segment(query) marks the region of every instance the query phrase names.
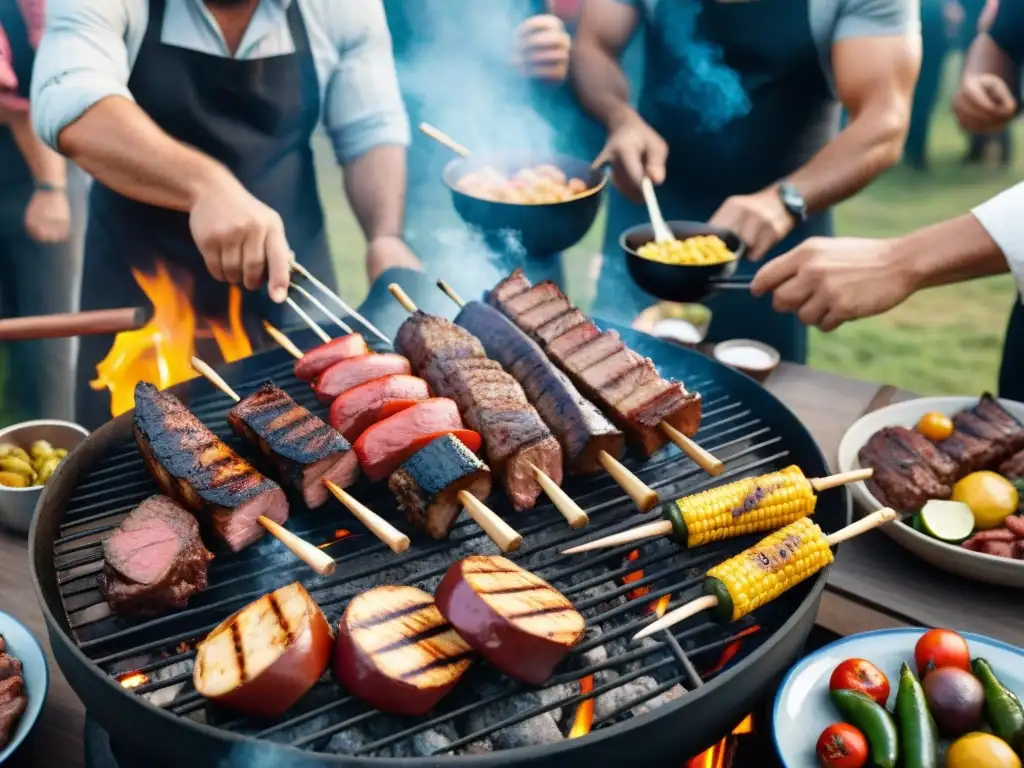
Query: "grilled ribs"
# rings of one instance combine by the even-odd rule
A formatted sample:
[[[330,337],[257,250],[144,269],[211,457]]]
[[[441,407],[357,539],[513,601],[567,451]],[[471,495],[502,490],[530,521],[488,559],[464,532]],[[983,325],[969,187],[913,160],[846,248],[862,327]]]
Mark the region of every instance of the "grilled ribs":
[[[540,347],[499,311],[483,303],[474,301],[466,304],[454,321],[480,340],[490,358],[497,362],[520,383],[527,397],[556,436],[562,446],[570,472],[588,475],[602,470],[598,457],[602,450],[619,459],[624,451],[624,437],[550,360]],[[501,379],[492,371],[482,370],[474,373],[472,380],[497,385]]]
[[[914,511],[930,499],[948,498],[953,490],[949,485],[940,481],[930,467],[915,453],[907,447],[904,433],[910,431],[903,427],[887,427],[874,434],[861,449],[858,455],[860,466],[874,469],[873,477],[866,484],[880,502],[901,511]]]
[[[319,507],[327,501],[329,494],[322,480],[329,480],[344,488],[354,483],[360,474],[358,460],[349,443],[333,428],[299,404],[273,383],[268,382],[235,405],[226,417],[234,432],[259,448],[266,458],[273,463],[282,481],[300,491],[307,506],[311,508]]]
[[[488,360],[482,343],[466,330],[442,318],[416,312],[401,325],[395,339],[395,348],[410,359],[415,371],[425,379],[436,394],[450,398],[457,403],[467,427],[480,433],[490,469],[500,478],[515,509],[520,510],[532,508],[541,492],[530,463],[543,471],[558,485],[562,479],[562,450],[516,380],[493,361]]]
[[[184,608],[191,596],[205,589],[207,585],[207,565],[212,556],[201,542],[197,520],[177,503],[166,496],[151,496],[133,510],[103,542],[104,566],[98,578],[100,592],[112,612],[119,614],[145,616],[157,614],[168,608]]]
[[[652,364],[627,348],[614,332],[602,333],[576,309],[572,307],[555,284],[547,282],[532,286],[521,270],[516,270],[489,293],[488,302],[502,311],[515,325],[538,341],[554,362],[566,372],[584,395],[599,405],[612,420],[649,456],[668,442],[658,425],[663,421],[692,437],[700,425],[701,396],[686,391],[680,383],[662,379]]]
[[[141,381],[135,388],[135,411],[132,429],[147,468],[165,494],[173,498],[195,513],[205,513],[200,520],[209,526],[213,534],[233,551],[238,551],[260,539],[264,529],[257,519],[262,515],[282,525],[288,518],[288,503],[281,488],[260,473],[212,432],[172,394],[160,391],[151,384]]]
[[[6,646],[3,636],[0,634],[0,752],[9,742],[20,718],[28,704],[21,664],[19,660],[5,652]]]

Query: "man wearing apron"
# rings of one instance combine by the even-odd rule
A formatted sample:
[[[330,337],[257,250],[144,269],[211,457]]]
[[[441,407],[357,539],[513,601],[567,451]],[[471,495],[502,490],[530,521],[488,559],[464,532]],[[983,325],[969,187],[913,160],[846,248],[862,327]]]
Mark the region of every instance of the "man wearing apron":
[[[43,0],[0,0],[0,316],[12,317],[69,312],[77,306],[84,224],[84,180],[67,167],[64,159],[45,146],[33,132],[29,112],[29,96],[36,45],[42,33],[44,6]],[[7,416],[15,420],[45,418],[66,419],[73,418],[73,361],[74,339],[56,339],[5,344],[7,381],[4,403]]]
[[[261,343],[260,319],[280,323],[291,254],[326,284],[335,283],[316,183],[310,137],[321,115],[344,171],[351,205],[367,237],[367,269],[374,274],[392,266],[418,263],[401,239],[408,125],[398,91],[381,0],[344,4],[326,0],[60,0],[50,10],[33,86],[33,117],[41,136],[93,175],[81,302],[82,310],[147,304],[131,270],[152,273],[158,260],[168,265],[180,286],[192,285],[192,302],[199,317],[224,318],[228,307],[228,284],[245,284],[243,315],[250,340]],[[87,337],[82,340],[78,378],[78,420],[93,427],[109,418],[108,395],[88,388],[97,364],[110,350],[112,337]],[[255,291],[267,280],[269,295]]]
[[[769,258],[808,237],[832,232],[829,207],[858,191],[898,160],[909,120],[911,98],[920,58],[918,3],[899,0],[592,0],[585,4],[570,71],[583,103],[609,128],[610,136],[601,158],[612,163],[618,190],[611,195],[603,263],[593,313],[628,323],[655,301],[630,281],[617,240],[624,229],[648,219],[638,191],[645,172],[656,185],[665,218],[711,222],[735,231],[748,245],[752,261]],[[796,318],[775,313],[769,300],[730,290],[706,301],[713,314],[709,341],[741,336],[760,340],[777,347],[784,359],[801,362],[807,357],[806,329]],[[644,84],[637,112],[628,107],[629,89],[615,60],[642,19],[647,36]],[[851,115],[845,129],[835,136],[840,101]],[[751,275],[756,266],[750,261],[739,266],[739,275]]]

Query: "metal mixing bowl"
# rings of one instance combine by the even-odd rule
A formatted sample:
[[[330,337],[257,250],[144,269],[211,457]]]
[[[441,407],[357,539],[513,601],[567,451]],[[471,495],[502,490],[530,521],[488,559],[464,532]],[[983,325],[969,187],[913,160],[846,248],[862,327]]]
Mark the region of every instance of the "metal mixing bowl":
[[[35,420],[13,425],[0,430],[0,443],[9,442],[21,447],[27,451],[33,442],[39,440],[47,440],[55,448],[62,448],[72,452],[89,434],[88,430],[74,423],[56,420]],[[11,488],[0,485],[0,527],[24,534],[28,533],[36,504],[40,496],[43,485],[26,488]],[[61,462],[58,473],[65,463]]]

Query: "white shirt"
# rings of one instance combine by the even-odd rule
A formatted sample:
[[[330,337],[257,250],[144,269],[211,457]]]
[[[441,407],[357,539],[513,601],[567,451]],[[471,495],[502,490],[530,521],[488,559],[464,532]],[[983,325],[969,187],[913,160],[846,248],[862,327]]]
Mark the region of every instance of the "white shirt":
[[[1024,293],[1024,182],[1021,182],[974,208],[972,212],[1002,251],[1023,295]]]

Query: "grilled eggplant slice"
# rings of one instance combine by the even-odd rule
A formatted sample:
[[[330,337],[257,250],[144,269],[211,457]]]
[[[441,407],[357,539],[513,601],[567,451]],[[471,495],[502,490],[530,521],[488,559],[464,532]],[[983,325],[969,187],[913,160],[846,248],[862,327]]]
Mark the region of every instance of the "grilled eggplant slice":
[[[545,682],[565,656],[583,637],[586,622],[566,597],[544,580],[501,556],[471,556],[453,564],[435,591],[435,601],[442,615],[471,646],[507,675],[525,684],[540,685]]]
[[[454,687],[471,664],[473,650],[445,621],[430,595],[420,589],[409,586],[380,586],[364,592],[351,599],[339,623],[333,668],[335,679],[351,693],[380,711],[402,715],[421,715],[427,712]]]
[[[197,646],[193,676],[196,690],[203,696],[236,711],[253,716],[272,717],[283,714],[311,689],[328,667],[334,645],[334,637],[327,619],[302,585],[296,582],[262,597],[239,611],[216,628]]]

